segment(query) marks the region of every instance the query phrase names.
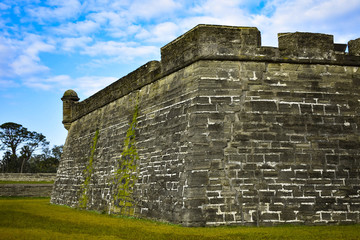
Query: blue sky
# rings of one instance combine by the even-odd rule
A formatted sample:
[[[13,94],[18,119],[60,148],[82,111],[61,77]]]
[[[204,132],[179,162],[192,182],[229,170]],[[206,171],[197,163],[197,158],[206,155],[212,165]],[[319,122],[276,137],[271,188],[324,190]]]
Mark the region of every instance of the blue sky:
[[[333,34],[336,43],[344,43],[360,37],[360,0],[272,0],[268,1],[256,0],[202,0],[198,1],[162,0],[91,0],[87,1],[75,0],[0,0],[0,124],[11,121],[21,124],[30,130],[43,133],[52,145],[64,144],[67,132],[62,125],[62,103],[60,99],[66,89],[74,89],[82,100],[142,65],[151,60],[160,60],[160,48],[177,37],[198,24],[215,24],[258,27],[262,34],[262,46],[277,46],[277,33],[301,31]]]

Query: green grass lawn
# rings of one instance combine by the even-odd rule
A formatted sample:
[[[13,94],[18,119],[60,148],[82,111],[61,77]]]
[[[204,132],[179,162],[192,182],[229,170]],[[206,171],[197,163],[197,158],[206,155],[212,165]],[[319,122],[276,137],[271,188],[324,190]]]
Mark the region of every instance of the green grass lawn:
[[[73,209],[63,206],[58,206],[49,204],[49,198],[0,198],[0,239],[137,239],[232,239],[299,239],[303,240],[318,239],[322,239],[326,240],[333,239],[360,239],[360,225],[338,226],[292,226],[270,227],[223,227],[201,228],[189,228],[144,220],[124,218]]]

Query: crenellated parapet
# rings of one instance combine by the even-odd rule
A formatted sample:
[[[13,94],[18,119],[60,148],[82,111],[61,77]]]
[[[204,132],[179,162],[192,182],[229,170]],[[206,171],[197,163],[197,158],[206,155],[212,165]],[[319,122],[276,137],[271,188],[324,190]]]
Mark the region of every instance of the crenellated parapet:
[[[358,38],[354,40],[350,40],[348,43],[349,53],[349,55],[356,56],[360,57],[360,38]]]
[[[278,40],[280,55],[280,57],[285,58],[299,59],[324,60],[336,60],[334,48],[333,35],[314,33],[297,32],[293,33],[278,33]]]
[[[259,30],[255,27],[238,27],[207,25],[199,25],[188,32],[166,45],[161,50],[161,56],[162,72],[165,73],[173,71],[196,61],[209,59],[214,60],[230,60],[253,61],[281,62],[286,63],[313,63],[339,65],[360,65],[359,43],[360,39],[349,41],[349,53],[345,53],[346,44],[340,44],[334,43],[332,35],[306,32],[282,33],[278,33],[278,48],[272,47],[261,46],[261,35]]]
[[[257,50],[261,45],[261,38],[260,31],[254,27],[236,27],[224,26],[202,25],[198,25],[183,35],[161,48],[161,55],[162,71],[165,73],[169,72],[187,65],[193,62],[203,59],[218,59],[251,58],[257,55]]]
[[[81,102],[74,101],[66,102],[67,105],[72,104],[71,115],[64,113],[64,122],[65,128],[68,128],[70,122],[75,120],[98,108],[107,104],[125,95],[195,62],[201,60],[208,60],[231,61],[235,60],[244,61],[257,61],[287,63],[312,63],[337,65],[360,66],[360,38],[351,41],[347,44],[343,44],[333,43],[333,35],[306,32],[284,33],[278,33],[278,48],[272,47],[261,46],[261,35],[259,30],[255,27],[241,27],[210,25],[204,25],[202,24],[197,26],[161,48],[161,61],[151,61],[142,66],[131,73],[121,78],[112,84],[85,100]],[[70,111],[68,106],[65,111]],[[348,52],[344,51],[348,46]]]

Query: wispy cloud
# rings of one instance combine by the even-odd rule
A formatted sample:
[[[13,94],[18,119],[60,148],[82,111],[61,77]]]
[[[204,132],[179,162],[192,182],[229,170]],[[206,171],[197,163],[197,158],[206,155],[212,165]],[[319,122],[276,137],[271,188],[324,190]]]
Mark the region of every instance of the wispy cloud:
[[[33,77],[26,80],[23,84],[31,88],[39,89],[44,90],[52,90],[57,89],[61,91],[64,91],[68,89],[75,89],[82,98],[86,98],[107,86],[117,80],[118,78],[114,77],[100,76],[85,76],[77,78],[73,78],[67,75],[56,75],[58,76],[53,76],[45,79]],[[0,87],[2,83],[0,80]],[[8,84],[5,81],[4,84]]]
[[[0,3],[0,10],[6,10],[10,8],[10,6],[4,3]]]
[[[111,28],[122,27],[126,26],[128,21],[125,16],[124,12],[120,11],[114,11],[106,10],[104,11],[97,12],[95,13],[91,13],[88,15],[88,19],[92,20],[97,23],[108,28]]]
[[[360,15],[356,13],[360,12],[360,2],[356,0],[349,0],[345,2],[333,0],[325,1],[319,0],[295,1],[275,0],[273,1],[269,1],[266,6],[267,9],[273,9],[272,14],[264,18],[259,17],[255,18],[253,23],[260,27],[263,33],[263,39],[273,45],[277,43],[276,34],[280,32],[303,31],[333,34],[336,40],[342,36],[344,32],[354,32],[354,29],[359,29],[355,32],[360,32],[359,26],[355,23],[360,21]],[[343,42],[346,39],[342,39]]]
[[[124,58],[135,58],[135,57],[153,54],[155,54],[158,50],[159,49],[153,46],[142,46],[137,44],[133,42],[127,42],[127,43],[112,41],[108,41],[104,42],[97,42],[94,44],[90,46],[85,47],[83,51],[80,53],[85,54],[92,56],[102,55],[103,56],[121,56]]]
[[[47,43],[42,40],[40,36],[34,35],[28,35],[23,41],[19,42],[16,48],[18,55],[13,61],[10,65],[12,68],[14,73],[21,76],[43,72],[49,70],[49,68],[41,63],[41,60],[39,56],[40,52],[50,52],[54,50],[55,46],[51,44]]]
[[[11,65],[15,74],[23,76],[24,75],[34,74],[47,71],[50,69],[48,67],[43,65],[40,63],[39,63],[38,59],[34,59],[27,55],[20,55],[19,57],[15,59],[15,60]]]
[[[151,25],[148,29],[142,28],[136,36],[135,35],[136,38],[144,40],[145,42],[149,42],[166,43],[176,38],[178,34],[179,30],[179,29],[178,25],[173,22],[165,22],[152,26]]]
[[[61,43],[61,47],[64,51],[71,52],[78,48],[80,49],[87,48],[85,47],[93,41],[94,40],[90,37],[84,36],[83,37],[65,38],[62,39]]]
[[[65,0],[67,1],[59,0],[50,0],[46,2],[48,6],[41,6],[27,5],[24,10],[31,16],[29,17],[35,18],[38,22],[43,23],[48,22],[61,21],[69,19],[75,19],[81,13],[82,7],[80,1],[76,0]]]
[[[66,75],[59,75],[55,76],[52,76],[48,78],[45,78],[31,77],[24,80],[23,84],[29,87],[43,90],[62,89],[66,89],[71,87],[75,84],[73,79],[70,76]]]
[[[73,87],[80,92],[83,96],[83,98],[84,98],[88,97],[107,86],[117,80],[117,78],[113,77],[93,76],[85,76],[76,79],[77,85]]]
[[[91,66],[94,70],[116,62],[120,64],[132,61],[134,65],[133,69],[147,61],[159,56],[160,47],[167,43],[199,23],[258,27],[261,31],[263,45],[277,46],[277,32],[300,31],[320,32],[334,34],[336,41],[343,42],[360,37],[360,28],[358,24],[360,20],[360,2],[356,0],[339,1],[335,0],[255,0],[251,1],[241,0],[203,0],[199,1],[151,0],[147,1],[137,0],[124,0],[120,1],[106,0],[91,0],[87,1],[73,0],[21,1],[3,0],[0,4],[1,15],[0,20],[0,72],[1,86],[14,86],[15,83],[45,90],[67,87],[76,87],[85,92],[85,87],[96,89],[100,86],[105,86],[98,82],[107,83],[120,76],[110,72],[101,77],[84,77],[78,72],[79,66]],[[61,62],[70,59],[76,59],[73,69],[55,69],[56,64],[48,64],[42,53],[53,53],[51,60]]]
[[[325,1],[321,0],[297,0],[291,1],[287,0],[255,1],[222,1],[220,5],[217,0],[206,0],[197,4],[190,10],[194,15],[180,20],[179,25],[189,27],[201,23],[206,23],[245,26],[253,26],[257,27],[261,30],[263,43],[265,45],[277,46],[277,33],[281,32],[302,31],[327,33],[335,35],[335,40],[339,39],[344,42],[349,40],[349,38],[356,38],[356,36],[348,34],[344,38],[344,32],[359,32],[360,30],[358,23],[360,20],[360,2],[357,0],[347,0],[346,3],[342,1],[332,0]],[[244,10],[253,5],[264,5],[253,13]]]
[[[6,80],[0,79],[0,90],[3,90],[8,88],[19,87],[19,84],[11,80]]]
[[[28,34],[25,38],[20,40],[12,39],[8,37],[0,37],[0,78],[7,77],[11,77],[28,76],[32,74],[36,74],[47,71],[50,69],[42,63],[39,54],[42,52],[50,52],[55,50],[55,46],[51,43],[47,42],[41,37],[37,35],[32,34]]]
[[[55,35],[56,34],[60,34],[66,36],[81,36],[88,35],[93,33],[100,28],[100,24],[90,20],[87,20],[83,21],[79,21],[75,23],[70,22],[62,25],[53,29]]]
[[[169,0],[152,0],[146,1],[136,0],[131,3],[131,4],[128,9],[127,14],[128,17],[141,18],[149,19],[155,17],[159,18],[163,15],[167,15],[167,16],[177,9],[181,8],[181,4],[177,1]]]

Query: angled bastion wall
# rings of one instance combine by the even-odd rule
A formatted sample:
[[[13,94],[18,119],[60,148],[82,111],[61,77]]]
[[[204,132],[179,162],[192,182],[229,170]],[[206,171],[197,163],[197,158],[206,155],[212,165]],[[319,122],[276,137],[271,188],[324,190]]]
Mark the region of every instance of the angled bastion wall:
[[[236,225],[268,225],[290,223],[307,224],[358,223],[360,207],[360,131],[360,39],[353,40],[347,44],[334,44],[332,35],[296,32],[279,34],[279,48],[261,46],[261,35],[257,28],[204,25],[199,25],[161,49],[161,62],[151,61],[80,103],[75,91],[67,91],[62,99],[64,104],[64,126],[69,130],[50,202],[70,206],[155,219],[191,226]]]

